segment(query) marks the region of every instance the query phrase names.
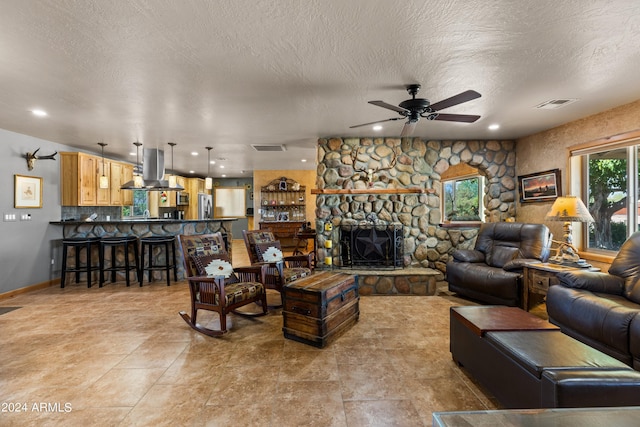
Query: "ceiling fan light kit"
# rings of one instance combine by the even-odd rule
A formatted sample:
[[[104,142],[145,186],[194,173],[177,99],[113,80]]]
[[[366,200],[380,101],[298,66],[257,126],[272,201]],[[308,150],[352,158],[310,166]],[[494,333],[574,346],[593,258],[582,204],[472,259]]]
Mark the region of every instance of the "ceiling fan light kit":
[[[481,97],[479,93],[473,90],[469,90],[433,104],[426,98],[415,98],[421,87],[422,86],[418,84],[411,84],[406,86],[406,90],[413,98],[403,101],[397,106],[378,100],[368,102],[371,104],[397,112],[401,116],[353,126],[349,128],[355,128],[367,126],[384,122],[406,119],[405,124],[401,133],[401,137],[411,136],[415,130],[416,123],[422,118],[429,120],[447,121],[467,123],[473,123],[481,117],[477,115],[453,114],[445,114],[439,113],[440,110],[454,106]]]

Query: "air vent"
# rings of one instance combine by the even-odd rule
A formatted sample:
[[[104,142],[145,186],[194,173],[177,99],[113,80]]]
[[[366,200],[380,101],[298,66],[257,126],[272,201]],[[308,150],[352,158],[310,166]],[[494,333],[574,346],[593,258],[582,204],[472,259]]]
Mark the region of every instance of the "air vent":
[[[255,145],[251,145],[256,151],[261,152],[279,152],[286,151],[286,147],[283,145]]]
[[[536,106],[535,108],[540,109],[557,109],[572,103],[576,102],[578,99],[554,99],[552,100],[546,101]]]

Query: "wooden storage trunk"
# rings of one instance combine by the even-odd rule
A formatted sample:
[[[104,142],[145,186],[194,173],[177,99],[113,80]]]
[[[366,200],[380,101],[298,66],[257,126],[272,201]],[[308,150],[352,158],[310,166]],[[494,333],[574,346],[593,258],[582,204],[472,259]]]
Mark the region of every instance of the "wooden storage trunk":
[[[285,337],[318,347],[323,347],[349,328],[359,319],[359,297],[356,278],[354,275],[324,271],[295,281],[283,288],[283,331]]]

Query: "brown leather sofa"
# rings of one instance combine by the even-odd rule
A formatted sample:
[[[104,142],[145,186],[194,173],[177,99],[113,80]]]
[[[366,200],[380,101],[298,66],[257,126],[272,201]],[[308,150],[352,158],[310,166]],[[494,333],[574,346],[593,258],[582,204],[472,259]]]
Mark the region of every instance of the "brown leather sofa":
[[[548,227],[542,224],[533,224],[497,222],[481,224],[474,249],[462,249],[454,251],[452,260],[447,263],[446,274],[449,290],[463,296],[489,304],[521,306],[523,264],[530,262],[545,262],[549,256],[551,237]]]
[[[547,296],[547,310],[550,322],[560,327],[563,332],[623,362],[637,370],[640,370],[640,234],[636,231],[622,246],[607,273],[577,270],[557,273],[560,285],[550,287]]]

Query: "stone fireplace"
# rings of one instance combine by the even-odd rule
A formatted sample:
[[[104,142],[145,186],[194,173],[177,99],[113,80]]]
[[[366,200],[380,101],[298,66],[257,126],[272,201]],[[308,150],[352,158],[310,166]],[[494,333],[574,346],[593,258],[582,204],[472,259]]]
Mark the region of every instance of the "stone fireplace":
[[[354,225],[340,225],[339,230],[341,265],[345,267],[364,268],[403,268],[403,224],[377,224],[370,222]]]
[[[479,226],[457,226],[443,225],[440,198],[442,187],[441,176],[449,167],[464,163],[475,168],[485,177],[484,202],[485,222],[502,221],[515,215],[516,202],[515,145],[514,141],[429,141],[418,138],[332,138],[318,140],[318,160],[316,193],[316,226],[318,233],[318,258],[320,266],[344,267],[348,258],[345,254],[340,230],[344,227],[367,226],[373,214],[377,225],[400,225],[402,237],[400,264],[406,268],[429,268],[444,272],[446,263],[454,249],[472,247]],[[353,164],[353,153],[357,153],[357,168]]]

